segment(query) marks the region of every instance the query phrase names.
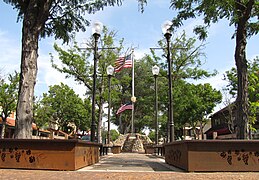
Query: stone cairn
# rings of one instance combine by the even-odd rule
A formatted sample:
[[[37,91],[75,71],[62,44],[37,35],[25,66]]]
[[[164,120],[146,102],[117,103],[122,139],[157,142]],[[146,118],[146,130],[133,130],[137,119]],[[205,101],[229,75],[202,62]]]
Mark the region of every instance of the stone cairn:
[[[122,147],[122,152],[133,152],[144,153],[145,151],[145,149],[144,149],[146,145],[152,144],[152,142],[148,136],[136,133],[134,134],[130,134],[120,135],[118,139],[112,144],[117,145],[118,145]]]

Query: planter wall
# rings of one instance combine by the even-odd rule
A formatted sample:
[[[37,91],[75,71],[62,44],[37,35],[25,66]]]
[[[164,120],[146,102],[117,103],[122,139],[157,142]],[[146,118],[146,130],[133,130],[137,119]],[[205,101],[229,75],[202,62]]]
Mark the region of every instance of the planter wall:
[[[120,154],[121,152],[121,146],[112,146],[111,149],[112,153],[115,154]]]
[[[146,145],[145,147],[144,145],[145,153],[148,154],[153,154],[155,151],[155,147],[154,149],[153,145]]]
[[[171,143],[165,144],[165,161],[169,164],[178,167],[187,171],[237,171],[259,171],[259,141],[239,140],[200,140],[195,141],[179,141]]]
[[[0,139],[0,168],[11,168],[34,169],[38,169],[61,170],[76,170],[83,167],[99,162],[99,150],[100,144],[88,142],[86,142],[79,140],[63,140],[31,139]]]

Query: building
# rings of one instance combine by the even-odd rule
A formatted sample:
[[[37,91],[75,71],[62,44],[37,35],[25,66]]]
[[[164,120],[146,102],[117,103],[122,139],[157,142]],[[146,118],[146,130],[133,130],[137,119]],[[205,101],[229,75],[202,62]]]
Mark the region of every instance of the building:
[[[6,122],[5,133],[4,138],[14,138],[15,126],[15,113],[13,113],[8,117],[7,118]],[[1,117],[0,118],[0,134],[2,134],[2,127],[3,121]],[[32,123],[32,130],[37,130],[37,127],[35,123]]]
[[[15,119],[12,117],[7,117],[6,124],[5,133],[4,138],[13,138],[15,129]],[[2,123],[2,119],[0,116],[0,134],[2,134],[2,127],[3,121]]]
[[[234,132],[234,126],[236,118],[236,108],[235,103],[233,103],[229,105],[218,111],[210,116],[211,120],[211,128],[205,132],[207,139],[216,139],[214,138],[221,139],[234,139],[236,138],[236,134]],[[257,131],[251,131],[249,132],[250,136],[250,138],[255,139],[259,139],[259,118],[258,116],[254,125],[253,123],[253,128]]]

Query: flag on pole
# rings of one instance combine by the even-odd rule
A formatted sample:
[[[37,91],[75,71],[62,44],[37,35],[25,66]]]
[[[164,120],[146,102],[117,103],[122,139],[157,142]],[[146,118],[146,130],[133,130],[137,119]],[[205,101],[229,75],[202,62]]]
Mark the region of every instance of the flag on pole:
[[[132,108],[132,103],[130,102],[131,103],[127,103],[123,105],[117,110],[116,115],[117,115],[125,111],[126,110],[131,110]]]
[[[124,68],[131,68],[132,66],[132,54],[129,55],[124,57],[119,57],[115,62],[115,72],[119,72]]]
[[[115,62],[115,69],[114,67],[115,72],[119,72],[123,67],[124,63],[124,57],[119,57]]]

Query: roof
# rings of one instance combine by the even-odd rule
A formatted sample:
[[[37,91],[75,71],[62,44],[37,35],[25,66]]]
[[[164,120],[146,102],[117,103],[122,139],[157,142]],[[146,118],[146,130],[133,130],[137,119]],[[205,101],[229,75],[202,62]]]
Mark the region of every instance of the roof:
[[[237,102],[234,102],[232,103],[227,106],[226,106],[223,108],[219,110],[211,115],[210,114],[210,118],[211,118],[221,113],[223,113],[227,111],[229,111],[229,107],[232,106],[235,108],[235,103]]]
[[[6,125],[7,124],[9,126],[15,126],[15,119],[13,118],[7,117]],[[0,116],[0,124],[2,124],[2,119]]]
[[[6,125],[13,127],[15,127],[15,119],[10,117],[7,117]],[[34,123],[32,123],[32,128],[33,130],[37,130],[37,125]],[[0,116],[0,124],[2,124],[2,119]]]

